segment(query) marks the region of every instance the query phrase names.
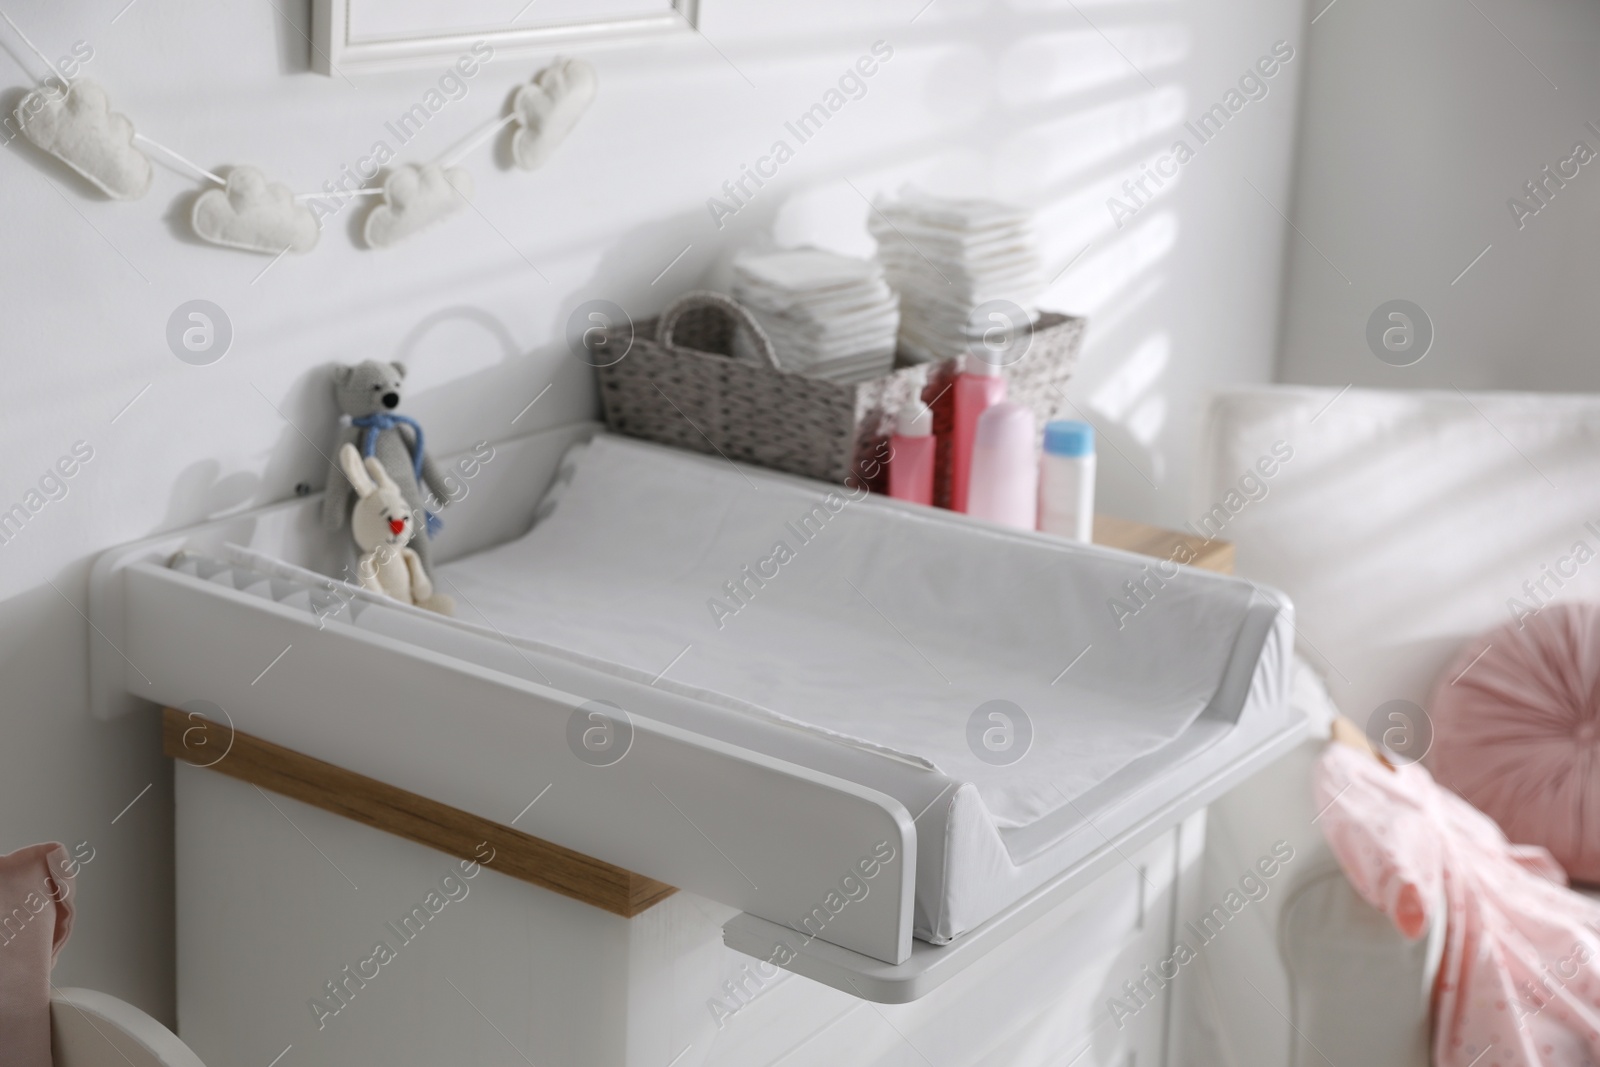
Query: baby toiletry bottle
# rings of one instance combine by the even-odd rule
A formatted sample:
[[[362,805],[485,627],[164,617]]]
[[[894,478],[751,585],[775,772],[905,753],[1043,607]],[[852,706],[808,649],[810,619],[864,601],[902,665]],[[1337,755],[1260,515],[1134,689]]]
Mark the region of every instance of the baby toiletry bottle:
[[[1031,409],[1014,402],[1002,401],[986,408],[978,419],[972,447],[967,513],[975,517],[1027,530],[1035,530],[1038,514],[1038,463],[1035,452],[1036,422]]]
[[[973,354],[965,356],[965,368],[954,383],[954,422],[950,455],[951,473],[951,509],[961,512],[968,512],[969,491],[974,442],[978,421],[986,409],[1005,400],[1008,386],[999,366]]]
[[[1047,423],[1044,435],[1043,455],[1040,465],[1038,503],[1038,528],[1042,531],[1082,542],[1092,541],[1096,463],[1093,428],[1088,423],[1072,420],[1054,420]]]
[[[889,463],[889,495],[894,498],[929,505],[933,502],[936,441],[932,433],[933,413],[918,397],[913,397],[899,410],[895,434],[891,438],[891,453]]]

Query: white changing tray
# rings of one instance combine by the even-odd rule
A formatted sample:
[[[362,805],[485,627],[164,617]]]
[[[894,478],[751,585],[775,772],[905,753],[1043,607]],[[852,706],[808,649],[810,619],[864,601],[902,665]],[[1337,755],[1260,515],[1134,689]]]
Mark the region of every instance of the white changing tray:
[[[922,754],[886,720],[856,732],[847,695],[807,724],[803,712],[812,670],[780,679],[803,713],[759,688],[762,671],[785,669],[784,649],[752,626],[719,668],[713,639],[676,634],[684,623],[648,596],[585,619],[625,618],[634,629],[620,646],[559,607],[562,575],[579,591],[603,584],[560,538],[580,536],[608,495],[583,492],[585,473],[548,518],[520,542],[565,450],[595,431],[587,423],[498,443],[434,546],[445,591],[461,594],[464,626],[395,605],[363,601],[343,614],[315,613],[294,579],[296,567],[331,572],[343,560],[316,522],[320,496],[280,504],[106,553],[91,576],[91,692],[100,715],[123,714],[144,699],[178,707],[202,700],[221,708],[236,729],[491,820],[510,824],[550,841],[742,909],[724,929],[727,945],[864,998],[894,1003],[921,996],[1297,741],[1303,727],[1286,702],[1292,627],[1287,601],[1235,579],[1190,572],[1163,585],[1098,678],[1085,670],[1086,689],[1038,683],[1030,701],[1071,693],[1059,712],[1041,706],[1037,757],[1073,762],[1050,744],[1050,717],[1096,707],[1091,725],[1112,713],[1088,702],[1117,689],[1152,695],[1147,739],[1121,754],[1083,761],[1054,805],[1040,802],[1039,776],[999,779],[949,764],[961,754],[935,744]],[[972,574],[1009,582],[1026,572],[1030,591],[1016,592],[1026,626],[1006,632],[1011,644],[1056,640],[1037,624],[1065,588],[1088,601],[1148,573],[1150,559],[991,528],[964,518],[874,498],[849,503],[851,522],[828,529],[834,547],[807,549],[815,566],[840,564],[852,542],[877,544],[887,522],[901,554],[877,553],[852,584],[879,616],[917,608],[894,600],[894,567],[913,573],[942,551],[966,553]],[[717,539],[740,528],[736,506],[694,540],[695,508],[676,513],[643,499],[634,518],[662,550],[645,561],[668,588],[704,589],[695,565],[720,575],[731,546]],[[602,439],[611,459],[667,464],[716,500],[733,497],[727,478],[768,494],[751,508],[794,494],[821,500],[828,487],[640,444]],[[576,759],[567,741],[574,716],[597,699],[625,707],[635,735],[625,759],[600,768]],[[815,582],[785,575],[736,624],[756,621],[756,606],[802,634],[839,629]],[[282,570],[270,578],[180,573],[167,565],[183,549]],[[1019,662],[971,638],[936,653],[961,667],[993,663],[1000,679]],[[1171,693],[1127,668],[1140,659],[1191,663]],[[706,640],[697,677],[655,655],[660,638],[676,648]],[[934,620],[893,623],[885,633],[911,628],[922,644]]]

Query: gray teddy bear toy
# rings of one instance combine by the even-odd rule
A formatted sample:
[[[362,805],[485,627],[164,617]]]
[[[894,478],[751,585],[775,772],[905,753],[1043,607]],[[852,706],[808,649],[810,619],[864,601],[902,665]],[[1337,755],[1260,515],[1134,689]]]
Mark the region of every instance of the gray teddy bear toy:
[[[374,456],[396,485],[418,521],[414,525],[425,534],[413,538],[412,545],[431,579],[429,541],[438,524],[423,493],[424,484],[440,508],[450,500],[446,481],[425,450],[422,430],[414,420],[394,413],[401,400],[400,387],[406,372],[402,364],[368,360],[356,365],[336,367],[333,374],[337,406],[351,423],[342,429],[334,450],[336,456],[345,443],[353,444],[362,456]],[[333,463],[322,510],[323,526],[330,531],[340,529],[351,511],[353,487],[337,462]]]

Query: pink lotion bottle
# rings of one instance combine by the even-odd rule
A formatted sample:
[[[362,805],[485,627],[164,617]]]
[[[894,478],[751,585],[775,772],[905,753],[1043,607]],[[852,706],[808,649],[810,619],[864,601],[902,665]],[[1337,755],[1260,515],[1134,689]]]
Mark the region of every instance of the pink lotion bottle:
[[[1036,421],[1031,409],[1013,402],[1003,401],[987,408],[979,418],[973,443],[967,513],[974,517],[1030,531],[1036,528],[1038,513],[1039,464],[1036,452]]]
[[[926,505],[933,504],[936,441],[932,433],[933,417],[931,410],[920,399],[912,398],[898,413],[896,431],[891,438],[891,454],[889,464],[889,495],[894,498]]]
[[[951,509],[967,513],[974,445],[979,419],[987,409],[1004,401],[1007,394],[1007,382],[1001,375],[1001,368],[969,353],[966,359],[966,369],[958,376],[954,385],[952,443],[950,459],[951,467]]]

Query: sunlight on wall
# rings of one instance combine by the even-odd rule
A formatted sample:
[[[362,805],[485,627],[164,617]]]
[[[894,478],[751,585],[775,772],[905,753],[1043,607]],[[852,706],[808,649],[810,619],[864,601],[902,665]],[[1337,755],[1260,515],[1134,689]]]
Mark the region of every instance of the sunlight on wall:
[[[1102,307],[1136,282],[1171,252],[1177,240],[1178,222],[1175,213],[1163,212],[1144,222],[1132,225],[1111,240],[1099,242],[1048,291],[1056,304],[1093,317]]]
[[[1158,333],[1144,340],[1118,367],[1111,377],[1091,394],[1090,403],[1111,418],[1120,422],[1127,417],[1134,406],[1159,380],[1169,362],[1171,346],[1170,337],[1164,333]]]
[[[1106,303],[1094,320],[1094,335],[1097,340],[1116,337],[1124,327],[1133,327],[1141,325],[1147,320],[1141,314],[1146,307],[1166,286],[1167,276],[1161,272],[1142,277],[1134,288]]]
[[[1137,145],[1156,138],[1182,123],[1187,96],[1179,86],[1166,86],[1109,103],[1077,111],[1052,121],[1038,123],[1019,132],[1002,145],[997,155],[997,173],[1004,176],[1003,185],[1018,192],[1047,188],[1077,177],[1094,166],[1122,156]]]
[[[1145,475],[1160,479],[1165,468],[1160,448],[1171,405],[1161,386],[1170,362],[1172,339],[1167,331],[1145,336],[1130,352],[1116,335],[1121,322],[1144,311],[1161,284],[1153,273],[1176,246],[1179,220],[1170,209],[1115,226],[1105,205],[1110,196],[1125,195],[1124,182],[1139,177],[1145,157],[1166,143],[1184,120],[1190,96],[1182,82],[1158,81],[1188,57],[1192,37],[1184,25],[1168,21],[1115,26],[1102,17],[1094,29],[1037,33],[1007,49],[1000,63],[1000,103],[1028,116],[1047,104],[1051,113],[1014,130],[997,148],[994,180],[997,194],[1035,207],[1041,250],[1053,279],[1041,303],[1090,317],[1092,340],[1072,391],[1089,390],[1087,403],[1101,418],[1083,412],[1142,456],[1123,455]],[[1103,86],[1125,81],[1121,95],[1104,100]],[[1170,178],[1150,201],[1170,195],[1180,180]],[[1083,105],[1066,111],[1061,102],[1076,95],[1085,98]]]
[[[1009,48],[998,71],[998,93],[1001,104],[1014,107],[1056,101],[1134,76],[1127,63],[1106,45],[1106,41],[1092,29],[1038,33]],[[1181,26],[1160,25],[1141,30],[1138,42],[1127,42],[1142,54],[1141,70],[1158,70],[1175,65],[1188,55],[1188,34]]]

